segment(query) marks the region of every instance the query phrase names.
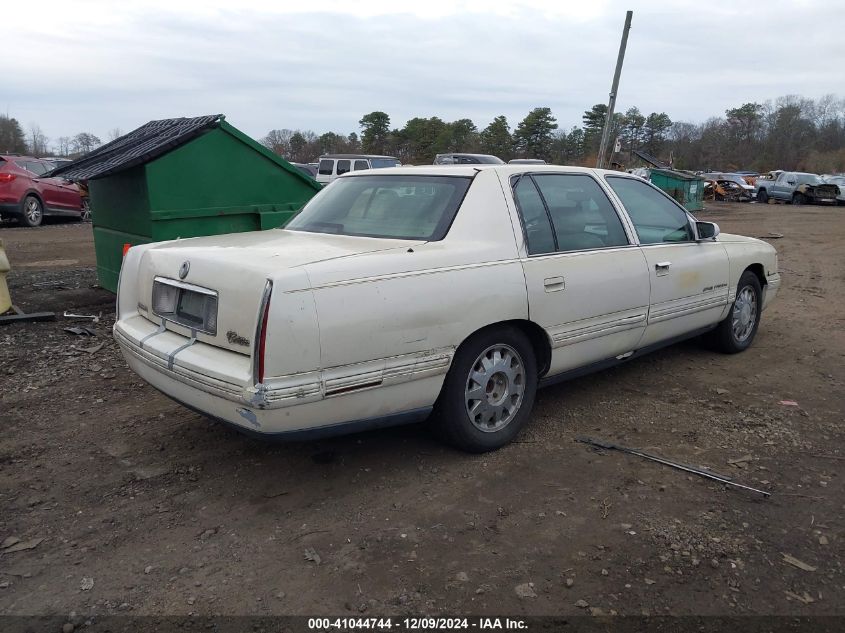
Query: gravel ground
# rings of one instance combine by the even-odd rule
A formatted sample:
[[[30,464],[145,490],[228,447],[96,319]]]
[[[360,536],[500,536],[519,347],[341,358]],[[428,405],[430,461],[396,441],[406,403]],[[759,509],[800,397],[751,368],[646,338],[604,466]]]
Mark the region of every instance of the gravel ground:
[[[723,231],[764,237],[774,231],[785,285],[775,305],[765,313],[755,346],[739,356],[715,355],[693,340],[604,372],[540,391],[531,424],[514,444],[490,455],[467,455],[442,447],[422,425],[308,443],[268,444],[243,437],[173,403],[129,372],[110,335],[114,297],[96,286],[90,225],[55,224],[36,229],[0,228],[14,268],[10,278],[13,299],[25,309],[103,313],[92,337],[67,334],[68,320],[2,326],[0,336],[0,614],[73,615],[77,620],[111,614],[454,614],[845,615],[845,576],[843,566],[845,367],[843,209],[750,204],[714,204],[699,217],[719,222]],[[766,499],[622,453],[595,451],[573,439],[584,433],[728,473],[738,481],[773,493]]]

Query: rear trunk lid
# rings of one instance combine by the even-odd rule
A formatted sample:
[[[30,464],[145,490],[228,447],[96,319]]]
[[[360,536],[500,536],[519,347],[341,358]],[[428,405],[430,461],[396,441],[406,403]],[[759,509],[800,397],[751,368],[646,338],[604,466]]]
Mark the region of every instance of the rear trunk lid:
[[[139,313],[157,324],[162,318],[154,312],[153,289],[156,278],[166,284],[176,284],[188,288],[193,285],[198,293],[208,291],[217,295],[215,332],[206,332],[190,327],[166,317],[168,329],[189,337],[193,335],[200,341],[243,354],[251,354],[262,293],[268,279],[278,280],[273,295],[289,290],[306,288],[310,285],[302,266],[320,261],[335,260],[381,251],[410,247],[421,242],[323,234],[279,230],[233,234],[179,240],[163,243],[144,252],[139,269]]]

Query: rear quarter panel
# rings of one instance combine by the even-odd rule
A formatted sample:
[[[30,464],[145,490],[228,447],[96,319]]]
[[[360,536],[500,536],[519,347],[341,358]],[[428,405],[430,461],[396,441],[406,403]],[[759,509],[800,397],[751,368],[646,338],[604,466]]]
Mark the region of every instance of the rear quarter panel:
[[[335,262],[321,262],[307,266],[319,320],[322,368],[330,368],[409,354],[453,353],[455,348],[473,332],[495,322],[528,317],[524,275],[518,259],[514,232],[499,180],[493,171],[481,171],[475,178],[447,235],[443,240],[383,253],[375,253]]]

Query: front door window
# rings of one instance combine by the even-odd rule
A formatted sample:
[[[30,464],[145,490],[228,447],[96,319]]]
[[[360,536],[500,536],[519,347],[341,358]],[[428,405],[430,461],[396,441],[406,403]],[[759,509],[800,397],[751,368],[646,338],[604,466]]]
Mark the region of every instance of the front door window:
[[[633,223],[641,244],[672,243],[694,241],[694,236],[688,216],[677,204],[661,192],[645,182],[630,178],[609,176],[607,181],[624,205]]]

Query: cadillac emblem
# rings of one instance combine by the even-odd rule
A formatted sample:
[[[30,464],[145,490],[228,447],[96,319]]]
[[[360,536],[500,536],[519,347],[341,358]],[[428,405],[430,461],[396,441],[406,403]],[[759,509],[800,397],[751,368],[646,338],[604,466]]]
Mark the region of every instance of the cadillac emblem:
[[[190,262],[186,260],[180,266],[178,274],[180,279],[184,280],[188,274],[190,269]]]

